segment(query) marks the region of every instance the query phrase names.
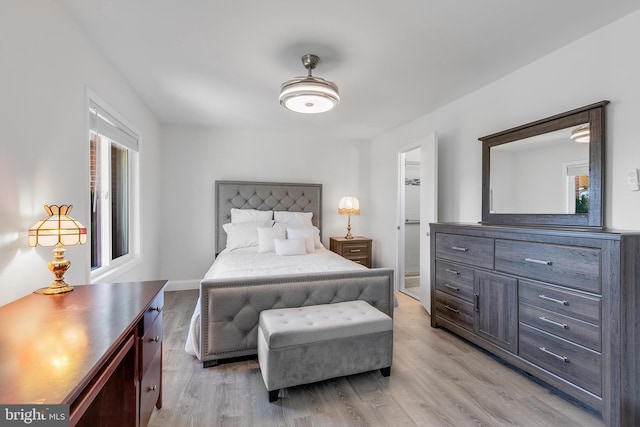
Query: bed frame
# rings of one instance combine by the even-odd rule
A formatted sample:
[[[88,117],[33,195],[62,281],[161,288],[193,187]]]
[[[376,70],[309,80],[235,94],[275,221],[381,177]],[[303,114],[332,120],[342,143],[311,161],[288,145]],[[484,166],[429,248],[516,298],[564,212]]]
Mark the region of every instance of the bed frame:
[[[257,354],[257,332],[260,312],[267,309],[293,307],[357,300],[363,300],[392,317],[394,304],[393,285],[394,270],[383,268],[352,271],[225,279],[203,279],[200,284],[200,345],[203,367],[214,366],[224,359]],[[239,181],[215,181],[216,201],[216,254],[225,249],[226,237],[222,225],[230,221],[230,208],[313,212],[313,224],[321,228],[322,184],[307,184]]]

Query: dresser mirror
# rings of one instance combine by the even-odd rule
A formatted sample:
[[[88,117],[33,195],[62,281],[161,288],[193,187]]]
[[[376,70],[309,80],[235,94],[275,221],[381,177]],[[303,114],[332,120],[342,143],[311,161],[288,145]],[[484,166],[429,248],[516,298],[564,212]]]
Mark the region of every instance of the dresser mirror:
[[[602,228],[604,223],[603,215],[604,161],[604,108],[609,101],[603,101],[534,122],[480,138],[483,144],[482,157],[482,224],[542,225]]]

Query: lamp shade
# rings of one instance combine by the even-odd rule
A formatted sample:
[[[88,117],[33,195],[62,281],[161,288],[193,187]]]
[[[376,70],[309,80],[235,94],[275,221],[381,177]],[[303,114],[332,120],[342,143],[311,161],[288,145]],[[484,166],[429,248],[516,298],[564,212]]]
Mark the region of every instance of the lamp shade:
[[[352,196],[345,196],[340,199],[338,210],[338,214],[356,215],[360,215],[360,211],[359,202],[357,198]]]
[[[72,205],[63,205],[59,206],[55,205],[46,206],[45,204],[44,208],[48,216],[39,221],[28,230],[28,244],[33,247],[38,245],[48,247],[59,245],[67,246],[86,243],[87,239],[87,229],[79,222],[67,214],[72,210]]]
[[[581,143],[590,143],[590,131],[589,124],[585,124],[576,128],[571,131],[570,139],[576,142]]]

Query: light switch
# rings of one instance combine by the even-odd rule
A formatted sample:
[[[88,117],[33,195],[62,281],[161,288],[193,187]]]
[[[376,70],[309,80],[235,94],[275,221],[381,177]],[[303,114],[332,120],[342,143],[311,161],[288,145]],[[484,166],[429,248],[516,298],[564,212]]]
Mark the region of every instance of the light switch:
[[[640,185],[638,177],[638,173],[637,169],[631,169],[627,171],[627,182],[628,188],[632,191],[636,191],[640,190]]]

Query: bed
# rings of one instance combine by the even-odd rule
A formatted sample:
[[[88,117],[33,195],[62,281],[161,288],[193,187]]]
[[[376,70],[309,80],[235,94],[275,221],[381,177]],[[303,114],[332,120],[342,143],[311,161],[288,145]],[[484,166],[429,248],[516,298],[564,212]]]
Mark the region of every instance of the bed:
[[[321,243],[322,184],[273,183],[240,181],[215,181],[216,259],[200,283],[200,293],[189,327],[185,350],[201,361],[204,367],[213,366],[226,359],[257,354],[257,331],[260,311],[270,309],[363,300],[392,317],[394,304],[393,287],[393,270],[385,268],[367,269],[328,250]],[[284,227],[287,239],[271,238],[280,236]],[[254,227],[258,230],[258,246],[255,240]],[[303,245],[305,255],[300,251]]]

